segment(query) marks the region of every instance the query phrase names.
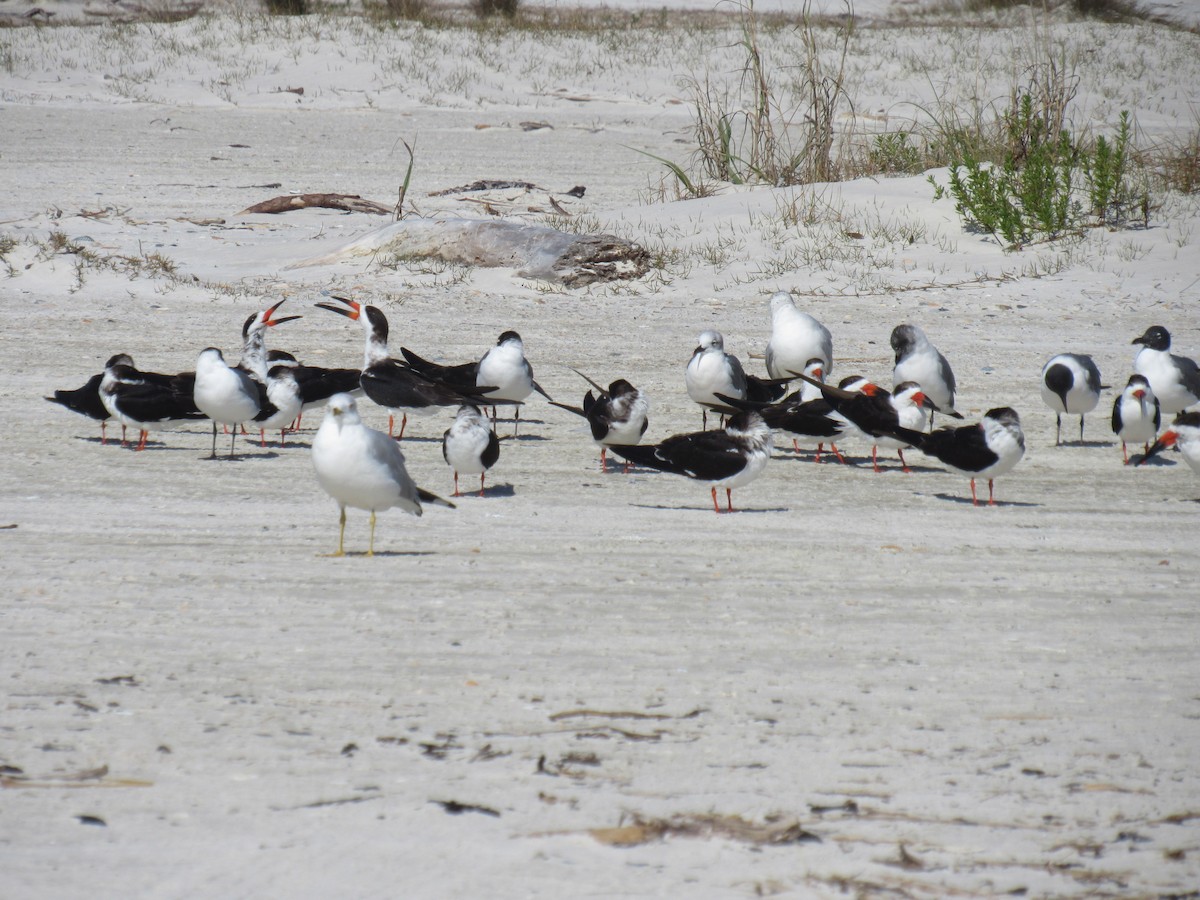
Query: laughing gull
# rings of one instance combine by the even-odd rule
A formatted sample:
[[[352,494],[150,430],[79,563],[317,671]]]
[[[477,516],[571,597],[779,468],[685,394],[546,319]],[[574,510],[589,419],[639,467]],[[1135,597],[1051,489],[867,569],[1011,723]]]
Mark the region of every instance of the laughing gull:
[[[707,430],[707,412],[711,409],[724,415],[732,411],[728,404],[718,398],[717,394],[738,399],[746,399],[747,381],[742,365],[737,357],[725,352],[723,336],[718,331],[708,330],[700,334],[698,342],[685,371],[685,383],[689,397],[702,407],[702,426]]]
[[[1200,368],[1192,359],[1170,354],[1171,336],[1165,327],[1156,325],[1148,328],[1143,335],[1133,340],[1133,344],[1144,345],[1134,359],[1134,372],[1146,377],[1159,401],[1162,413],[1172,414],[1182,411],[1200,402]]]
[[[916,382],[926,396],[940,412],[955,418],[963,418],[953,410],[956,388],[955,377],[947,360],[928,339],[920,326],[902,323],[894,328],[890,337],[890,344],[895,354],[895,363],[893,373],[893,386],[908,381]]]
[[[832,336],[828,329],[812,316],[798,309],[791,294],[781,290],[769,298],[772,317],[772,332],[766,348],[766,366],[769,376],[774,379],[784,378],[803,370],[812,359],[820,359],[824,373],[828,375],[832,370]]]
[[[238,427],[254,419],[261,409],[260,386],[244,370],[230,366],[225,362],[222,352],[216,348],[210,347],[203,350],[198,357],[193,390],[194,402],[198,409],[213,421],[213,441],[211,458],[216,459],[217,424],[230,426],[232,436],[229,457],[232,458]]]
[[[1098,405],[1102,386],[1100,372],[1091,356],[1071,353],[1057,354],[1045,363],[1041,378],[1041,396],[1048,407],[1056,413],[1056,446],[1061,445],[1061,416],[1065,414],[1080,416],[1080,442],[1083,442],[1085,415]]]

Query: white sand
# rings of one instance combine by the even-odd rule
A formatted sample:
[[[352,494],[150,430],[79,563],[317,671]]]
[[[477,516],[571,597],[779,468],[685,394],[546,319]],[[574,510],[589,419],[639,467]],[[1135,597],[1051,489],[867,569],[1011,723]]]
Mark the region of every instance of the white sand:
[[[1191,894],[1200,882],[1200,665],[1197,661],[1200,483],[1180,461],[1126,468],[1106,422],[1145,326],[1166,324],[1185,354],[1200,357],[1200,202],[1168,197],[1146,230],[1106,232],[1010,254],[964,227],[922,177],[866,180],[807,190],[730,190],[705,201],[649,202],[665,169],[630,148],[687,161],[687,76],[703,64],[736,78],[736,34],[546,39],[378,29],[354,19],[273,20],[219,15],[171,25],[5,30],[7,62],[0,72],[0,235],[16,239],[0,281],[4,357],[0,556],[5,697],[0,736],[0,895],[6,898],[987,896],[1132,897]],[[889,331],[900,321],[918,322],[955,365],[964,415],[1010,404],[1023,416],[1029,452],[998,486],[999,508],[972,508],[966,480],[911,452],[914,474],[812,463],[785,450],[735,499],[745,512],[714,516],[705,486],[667,475],[599,473],[596,449],[578,420],[537,400],[524,410],[520,439],[504,442],[488,498],[463,497],[456,511],[380,515],[376,558],[323,559],[337,541],[337,507],[315,486],[304,432],[264,451],[242,442],[238,460],[209,462],[205,425],[159,435],[143,454],[99,444],[96,426],[40,399],[55,387],[76,387],[120,350],[153,371],[186,370],[209,344],[237,358],[241,320],[282,297],[303,320],[271,330],[268,341],[316,364],[358,365],[360,329],[311,305],[330,289],[382,307],[395,343],[447,362],[477,357],[505,328],[520,330],[539,380],[557,399],[577,403],[586,388],[567,365],[605,382],[625,376],[652,395],[650,440],[700,427],[681,377],[698,332],[717,327],[751,370],[761,373],[770,292],[788,288],[835,333],[835,378],[857,371],[890,385]],[[392,203],[407,161],[400,140],[417,144],[411,201],[421,212],[479,213],[479,204],[429,194],[484,178],[528,180],[557,193],[585,184],[582,202],[554,194],[575,216],[674,256],[638,283],[567,290],[497,270],[359,261],[290,269],[385,224],[386,218],[321,210],[238,218],[238,209],[287,191],[340,191]],[[891,128],[938,96],[1004,98],[1037,30],[1016,16],[1004,28],[862,30],[852,63],[858,121]],[[1069,24],[1044,33],[1079,48],[1078,126],[1110,131],[1121,108],[1136,109],[1142,145],[1196,133],[1200,38],[1158,27]],[[1086,446],[1053,447],[1053,416],[1038,396],[1041,363],[1061,350],[1092,353],[1111,386],[1087,423]],[[451,411],[411,422],[403,446],[418,482],[444,494],[451,489],[439,444]],[[109,259],[162,254],[182,278],[101,270],[41,249],[54,231]],[[729,831],[738,818],[759,827],[798,824],[817,840],[771,846]],[[634,847],[613,847],[611,829],[639,818],[677,826]],[[505,212],[549,207],[545,191],[488,195]],[[781,223],[790,206],[843,211],[799,228]],[[365,548],[368,514],[351,510],[347,546]],[[385,413],[363,402],[369,423],[386,426]]]

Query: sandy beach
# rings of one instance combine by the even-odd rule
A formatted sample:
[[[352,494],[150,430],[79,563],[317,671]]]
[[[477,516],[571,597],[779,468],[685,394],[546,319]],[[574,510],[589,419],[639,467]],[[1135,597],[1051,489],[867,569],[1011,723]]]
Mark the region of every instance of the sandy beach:
[[[1200,202],[1195,194],[1156,194],[1150,224],[1009,251],[967,227],[922,174],[786,188],[724,186],[709,197],[682,200],[662,159],[688,160],[689,78],[703,70],[737,82],[737,26],[553,35],[378,24],[340,13],[283,19],[220,9],[178,22],[10,28],[0,77],[0,324],[4,337],[0,542],[3,708],[0,731],[0,891],[5,898],[189,897],[1195,897],[1200,884],[1199,481],[1177,453],[1126,467],[1108,420],[1146,326],[1169,327],[1177,354],[1200,358]],[[267,343],[318,365],[360,366],[362,329],[313,305],[335,292],[380,307],[400,345],[446,364],[478,358],[505,329],[519,330],[539,382],[558,401],[577,404],[593,380],[629,379],[651,397],[649,442],[701,427],[682,377],[700,331],[718,329],[749,371],[761,375],[773,292],[785,289],[834,333],[833,380],[858,372],[891,387],[893,326],[918,323],[953,364],[966,423],[1001,405],[1019,411],[1028,451],[988,506],[972,507],[968,480],[913,449],[872,472],[867,444],[845,445],[852,464],[815,463],[781,434],[763,478],[735,492],[736,514],[714,515],[708,485],[645,470],[604,472],[583,421],[533,396],[489,476],[487,493],[414,516],[380,513],[374,557],[335,558],[338,506],[318,488],[308,453],[320,411],[285,441],[238,438],[236,458],[211,460],[208,422],[154,434],[140,454],[43,397],[82,384],[119,351],[150,371],[183,372],[208,345],[238,358],[242,320],[274,302],[303,319],[271,330]],[[1200,37],[1165,25],[1082,23],[1022,15],[898,26],[899,6],[862,6],[842,124],[887,130],[949,96],[1005,97],[1033,34],[1077,72],[1076,127],[1111,133],[1122,109],[1134,110],[1142,147],[1197,133]],[[408,162],[404,141],[416,151],[407,207],[413,215],[499,217],[616,235],[648,248],[655,263],[643,278],[571,288],[500,269],[380,255],[305,266],[388,224],[390,217],[322,209],[240,216],[249,205],[290,192],[342,192],[393,205]],[[1063,351],[1092,354],[1107,386],[1080,442],[1054,447],[1054,416],[1038,394],[1042,363]],[[453,488],[440,443],[454,410],[411,419],[401,445],[417,483],[446,497]],[[347,549],[366,549],[368,513],[349,510]],[[798,36],[786,28],[763,35],[768,52],[788,59]],[[481,179],[530,182],[536,189],[454,190]],[[367,424],[387,430],[387,412],[360,400]]]

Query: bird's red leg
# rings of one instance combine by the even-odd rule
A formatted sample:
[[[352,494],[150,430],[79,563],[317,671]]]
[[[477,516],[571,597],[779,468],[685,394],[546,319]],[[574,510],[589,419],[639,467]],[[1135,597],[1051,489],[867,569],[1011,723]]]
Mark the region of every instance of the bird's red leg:
[[[715,484],[711,489],[711,493],[715,512],[720,513],[719,505],[717,499],[717,494]]]
[[[102,439],[102,445],[106,445],[106,422],[102,421],[101,423]]]
[[[389,431],[388,433],[389,437],[393,436],[394,430],[394,415],[389,413]]]
[[[988,506],[995,505],[993,489],[993,480],[989,478],[988,482],[989,492],[989,497]]]
[[[606,448],[602,446],[600,457],[601,464],[602,468],[602,472],[607,472],[606,455]]]
[[[458,483],[458,474],[456,470],[454,473],[454,497],[459,497],[460,495]]]
[[[727,512],[733,512],[734,508],[732,507],[731,492],[731,488],[726,488],[727,500]]]
[[[404,432],[406,427],[407,419],[406,412],[402,416],[402,423],[399,436],[396,438],[398,441],[403,439]]]
[[[484,498],[485,494],[485,490],[484,486],[485,478],[485,473],[481,473],[480,478],[480,487],[479,496]]]
[[[822,461],[823,446],[823,442],[819,442],[818,445],[815,456],[814,461],[818,463]]]
[[[976,494],[975,479],[972,478],[970,481],[973,505],[977,506],[978,504]]]
[[[846,464],[846,461],[834,443],[831,443],[831,449],[838,461],[843,464]]]
[[[877,461],[877,447],[873,445],[872,452],[872,456],[873,468],[875,473],[879,473],[881,471]]]
[[[265,429],[260,429],[260,448],[265,448]]]
[[[906,473],[911,473],[911,470],[904,459],[902,450],[897,449],[898,455],[902,464],[902,471]]]
[[[122,432],[121,443],[122,447],[127,446],[127,426],[122,423]]]
[[[144,450],[148,434],[148,432],[144,430],[140,430],[140,438],[138,443],[136,447],[136,451],[140,451]]]
[[[1124,462],[1127,466],[1129,461],[1126,443],[1122,440],[1122,447]]]
[[[281,429],[281,433],[280,444],[281,448],[285,446],[286,442],[286,437],[287,429]]]

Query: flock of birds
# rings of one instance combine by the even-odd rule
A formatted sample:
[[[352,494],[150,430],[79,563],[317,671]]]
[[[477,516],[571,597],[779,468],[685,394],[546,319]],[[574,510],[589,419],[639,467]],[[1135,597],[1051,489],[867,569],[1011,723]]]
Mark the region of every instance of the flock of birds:
[[[936,414],[962,420],[954,408],[956,385],[951,365],[916,325],[898,324],[889,338],[895,357],[892,391],[855,375],[826,385],[833,363],[832,335],[818,320],[798,308],[790,294],[781,291],[771,298],[772,334],[766,349],[766,379],[748,374],[715,330],[702,333],[685,371],[686,393],[702,408],[702,430],[642,445],[648,426],[648,398],[624,378],[606,388],[576,370],[591,386],[579,407],[554,401],[535,381],[519,334],[509,330],[477,361],[442,366],[401,347],[401,359],[389,353],[387,319],[379,308],[336,295],[316,306],[361,323],[365,337],[362,369],[307,366],[285,351],[266,349],[267,330],[300,316],[275,317],[283,301],[245,320],[241,361],[232,367],[214,346],[200,351],[194,372],[167,375],[138,370],[128,354],[117,354],[80,389],[56,391],[47,399],[100,421],[103,444],[109,418],[139,433],[137,451],[145,448],[148,433],[198,418],[213,422],[212,459],[217,457],[218,424],[230,430],[232,458],[239,429],[257,428],[264,446],[266,431],[279,431],[282,445],[308,409],[324,406],[325,416],[310,446],[317,481],[341,508],[337,556],[343,555],[347,506],[370,511],[369,555],[373,555],[376,512],[395,507],[420,516],[423,503],[454,505],[412,482],[400,447],[409,414],[459,407],[442,440],[443,457],[454,472],[454,495],[459,496],[458,475],[479,475],[482,496],[487,472],[499,460],[500,440],[495,430],[497,406],[513,406],[515,435],[521,406],[535,392],[587,421],[606,470],[608,451],[640,466],[678,474],[709,484],[714,510],[721,512],[717,489],[725,489],[725,511],[733,511],[732,491],[760,476],[770,458],[775,431],[789,434],[796,450],[812,448],[819,463],[828,443],[832,455],[845,462],[837,444],[849,440],[870,445],[873,468],[879,472],[878,449],[895,450],[905,471],[904,449],[915,448],[969,478],[972,501],[977,506],[976,479],[988,481],[988,504],[994,504],[994,480],[1012,470],[1025,453],[1025,442],[1018,414],[1008,406],[990,409],[977,424],[932,428]],[[1190,467],[1200,474],[1200,371],[1194,361],[1170,354],[1170,334],[1154,325],[1132,343],[1141,345],[1131,377],[1112,407],[1112,425],[1128,464],[1127,443],[1144,444],[1138,464],[1175,445]],[[1082,442],[1085,416],[1097,407],[1103,387],[1096,363],[1088,356],[1064,352],[1049,359],[1042,371],[1042,397],[1056,416],[1056,445],[1061,442],[1062,415],[1079,415]],[[388,434],[368,427],[359,414],[356,397],[361,395],[389,411]],[[1177,414],[1171,427],[1159,434],[1163,414]],[[709,413],[720,416],[722,428],[708,430]]]

